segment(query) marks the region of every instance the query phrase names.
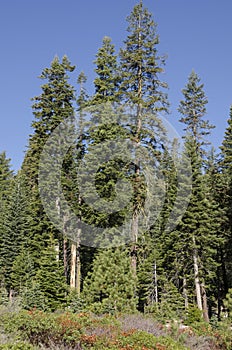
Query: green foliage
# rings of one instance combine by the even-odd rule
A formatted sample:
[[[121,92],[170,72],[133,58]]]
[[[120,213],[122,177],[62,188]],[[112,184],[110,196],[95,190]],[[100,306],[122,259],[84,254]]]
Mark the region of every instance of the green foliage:
[[[74,289],[75,290],[71,290],[68,295],[66,301],[66,309],[71,312],[76,313],[80,313],[85,311],[86,307],[86,303],[84,299],[82,298],[81,297],[78,292]]]
[[[39,269],[36,275],[36,281],[38,282],[39,288],[42,292],[45,298],[47,308],[53,311],[60,308],[64,305],[67,289],[67,285],[66,285],[63,271],[63,267],[60,262],[57,258],[57,253],[55,250],[55,246],[56,242],[51,239],[49,246],[45,248],[41,255],[39,262]]]
[[[1,282],[0,286],[5,288],[5,282],[4,280],[6,276],[5,270],[6,268],[4,253],[7,249],[6,244],[6,240],[5,238],[7,226],[6,219],[8,212],[11,193],[12,188],[13,176],[13,171],[9,168],[11,167],[10,163],[10,159],[7,159],[5,151],[0,154],[0,274]],[[5,256],[6,258],[6,253]]]
[[[35,349],[33,350],[37,349],[32,345],[25,342],[17,342],[16,344],[14,343],[7,343],[3,345],[0,345],[0,350],[31,350]]]
[[[224,304],[227,310],[228,310],[229,316],[231,319],[232,317],[232,288],[230,288],[226,296],[226,301],[225,299]]]
[[[163,71],[162,64],[164,63],[164,59],[157,54],[157,47],[159,40],[156,30],[156,26],[151,14],[143,5],[141,1],[140,4],[136,5],[127,19],[128,23],[128,35],[120,52],[120,65],[122,77],[122,83],[120,89],[123,99],[136,105],[142,104],[143,107],[150,108],[157,110],[163,110],[167,105],[166,95],[163,90],[168,86],[160,80],[159,76]]]
[[[90,348],[94,350],[110,349],[119,350],[125,349],[132,350],[159,350],[185,350],[198,346],[205,349],[210,346],[214,349],[229,350],[231,345],[231,340],[228,336],[229,334],[222,325],[215,331],[208,325],[203,323],[195,324],[182,333],[180,329],[174,328],[167,330],[160,324],[150,319],[150,322],[141,315],[122,315],[118,318],[111,316],[99,316],[85,313],[75,314],[68,312],[60,314],[58,313],[47,313],[34,310],[29,311],[22,311],[18,313],[5,313],[2,319],[5,331],[10,337],[17,334],[17,338],[14,344],[15,348],[12,348],[14,342],[9,342],[2,346],[3,349],[12,349],[31,349],[40,347],[49,348],[66,348],[70,349],[83,348]]]
[[[9,301],[8,297],[8,293],[6,289],[7,288],[1,287],[0,290],[0,305],[7,305]]]
[[[109,248],[99,252],[93,263],[93,269],[91,273],[89,273],[84,283],[83,296],[87,303],[88,308],[92,311],[98,313],[110,313],[130,311],[135,311],[137,301],[135,296],[136,286],[136,280],[132,273],[130,265],[130,261],[127,250],[119,248],[113,249]]]
[[[117,57],[115,54],[115,49],[110,37],[103,37],[103,46],[99,49],[94,62],[96,65],[95,72],[98,74],[94,81],[95,93],[90,102],[91,105],[99,104],[107,102],[113,102],[118,100],[118,88],[120,80],[118,70]]]
[[[200,310],[194,305],[190,305],[186,311],[184,321],[185,324],[191,326],[199,324],[197,323],[201,324],[202,322],[202,314],[201,310]]]
[[[206,113],[206,107],[205,107],[208,102],[203,89],[204,85],[200,83],[200,79],[196,73],[192,71],[188,79],[188,82],[186,86],[182,91],[185,100],[181,100],[178,111],[182,114],[180,121],[185,124],[184,131],[185,129],[187,138],[190,134],[195,141],[199,152],[204,153],[203,146],[209,144],[205,140],[205,136],[210,135],[210,129],[214,128],[214,126],[210,124],[208,120],[204,120],[203,118]]]
[[[33,224],[32,221],[32,214],[29,207],[29,198],[27,190],[25,186],[25,180],[19,173],[13,182],[12,191],[9,197],[8,204],[8,208],[5,214],[5,226],[4,233],[2,236],[1,259],[2,263],[2,271],[4,278],[4,282],[5,286],[9,292],[13,287],[11,274],[13,271],[14,262],[22,250],[26,248],[30,239],[30,235]],[[22,278],[18,275],[18,279]]]
[[[39,284],[35,279],[30,279],[26,284],[26,285],[21,288],[19,292],[20,304],[23,309],[30,310],[34,308],[38,309],[39,310],[48,310],[49,308],[49,304],[48,300],[45,295],[45,294],[41,289],[40,285]]]
[[[232,165],[231,167],[232,161],[232,105],[230,108],[230,115],[228,121],[228,125],[225,132],[224,138],[222,144],[221,148],[220,146],[222,157],[221,166],[228,171],[231,176],[232,174]]]
[[[196,284],[200,289],[200,300],[205,302],[204,309],[207,314],[207,300],[218,329],[231,321],[232,305],[232,237],[231,233],[232,223],[232,105],[221,149],[220,161],[211,153],[206,161],[206,138],[213,127],[208,120],[204,120],[207,102],[203,85],[194,70],[190,74],[179,105],[180,121],[184,126],[185,152],[180,157],[175,150],[178,146],[175,139],[170,147],[167,142],[165,129],[157,112],[167,112],[168,106],[166,91],[167,85],[160,79],[165,59],[158,54],[159,39],[156,24],[141,0],[128,17],[128,34],[118,56],[110,37],[104,37],[95,59],[94,93],[90,98],[85,88],[87,78],[83,72],[78,75],[79,95],[75,98],[75,89],[69,82],[69,75],[75,70],[65,55],[61,60],[56,56],[49,67],[43,70],[40,77],[43,82],[40,94],[32,99],[34,119],[28,147],[21,171],[14,176],[5,152],[0,153],[0,305],[7,307],[19,303],[23,309],[31,310],[56,311],[63,308],[78,314],[88,310],[98,314],[141,311],[153,313],[160,320],[181,318],[186,313],[186,324],[193,325],[200,333],[204,326],[200,312],[196,307]],[[138,349],[160,347],[180,350],[182,345],[167,337],[159,339],[143,331],[121,334],[116,319],[92,318],[88,315],[76,316],[72,314],[59,315],[42,313],[35,311],[23,312],[13,321],[15,329],[25,333],[32,344],[51,346],[50,340],[63,346],[83,343],[85,348],[106,349]],[[73,116],[70,124],[73,132],[76,126],[74,122],[75,107],[77,103],[79,137],[64,157],[60,179],[54,149],[64,141],[64,135],[60,134],[59,140],[51,145],[51,156],[55,158],[53,172],[43,163],[40,169],[44,172],[46,180],[42,187],[38,189],[38,177],[41,153],[49,137],[59,124]],[[123,139],[133,141],[134,161],[128,160],[122,146],[117,157],[108,159],[107,147]],[[63,237],[49,219],[43,207],[39,190],[46,195],[62,223]],[[145,165],[141,164],[145,158],[149,160],[149,166],[165,179],[156,184],[156,198],[149,192],[149,186],[146,182]],[[61,204],[61,191],[77,218],[78,231],[72,230],[72,242],[68,241],[69,218]],[[132,219],[128,229],[132,243],[130,248],[108,248],[118,244],[117,238],[123,236],[121,228],[129,215]],[[144,218],[149,221],[148,216],[158,213],[156,222],[146,231],[138,216],[145,212],[146,200],[152,198],[149,215],[144,214]],[[123,205],[118,208],[114,201],[117,200],[119,180],[126,180],[132,189],[129,205],[127,191],[123,191],[120,200]],[[76,289],[69,291],[71,261],[76,268]],[[227,331],[221,329],[218,336],[218,344],[225,348],[229,343]],[[223,304],[228,310],[230,318],[221,325],[215,321],[215,315],[219,320]],[[94,244],[108,247],[102,250],[81,246],[82,238]],[[14,344],[1,345],[10,349],[31,348],[27,343]],[[90,226],[89,232],[82,232],[81,219]],[[61,185],[55,194],[51,189],[53,184],[61,180]],[[98,334],[92,334],[89,326],[93,323],[98,326]],[[70,248],[73,241],[76,245],[77,259]],[[94,190],[100,199],[93,208]],[[100,238],[92,238],[99,229],[104,231]],[[79,187],[82,180],[85,194],[85,199]],[[81,163],[86,170],[83,175],[79,173]],[[185,195],[192,184],[192,190],[190,198]],[[85,180],[92,172],[95,181]],[[110,213],[106,210],[107,204],[114,209]],[[190,159],[191,171],[188,166],[186,158]],[[139,154],[140,147],[147,151]],[[102,154],[106,158],[99,164]],[[177,163],[181,169],[178,175]],[[86,334],[82,333],[83,326]]]

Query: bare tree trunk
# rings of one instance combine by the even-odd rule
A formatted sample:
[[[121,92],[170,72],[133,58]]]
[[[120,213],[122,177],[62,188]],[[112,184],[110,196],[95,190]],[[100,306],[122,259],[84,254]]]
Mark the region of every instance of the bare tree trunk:
[[[194,279],[196,294],[197,301],[197,305],[200,310],[203,310],[202,302],[201,289],[199,277],[199,272],[198,259],[198,255],[197,250],[195,246],[196,245],[195,238],[193,235],[193,243],[194,247],[193,251],[193,255],[194,273]]]
[[[186,277],[184,277],[183,280],[183,293],[185,304],[185,310],[189,309],[188,308],[188,299],[187,288],[187,284]]]
[[[68,243],[67,238],[64,238],[63,243],[63,256],[64,272],[66,282],[68,282],[68,252],[67,254]]]
[[[157,275],[157,268],[156,261],[155,259],[154,268],[154,281],[155,297],[155,301],[157,308],[158,306],[158,290]]]
[[[203,317],[206,322],[209,322],[208,305],[207,302],[207,297],[205,287],[203,282],[201,285],[202,298],[203,302]]]
[[[13,289],[10,289],[9,296],[9,301],[12,302],[13,300]]]
[[[76,287],[77,293],[80,297],[81,283],[81,268],[80,251],[80,241],[81,229],[78,229],[77,240],[77,248],[76,265]]]
[[[70,278],[70,287],[73,289],[77,288],[76,287],[76,266],[77,248],[77,244],[73,242],[72,241],[71,248],[71,261]]]
[[[57,245],[56,244],[54,248],[56,255],[56,260],[58,263],[59,259],[59,252],[60,248],[59,247],[59,242]]]

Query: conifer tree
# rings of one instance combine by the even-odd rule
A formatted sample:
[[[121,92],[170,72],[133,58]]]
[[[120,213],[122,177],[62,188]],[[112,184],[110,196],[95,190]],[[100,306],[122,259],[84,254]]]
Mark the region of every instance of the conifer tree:
[[[231,279],[232,261],[231,257],[232,251],[232,201],[232,105],[230,109],[230,114],[228,120],[228,126],[227,126],[221,148],[221,158],[219,163],[221,170],[221,176],[224,187],[220,194],[218,200],[225,214],[225,218],[222,228],[223,226],[225,241],[225,245],[222,250],[224,270],[224,290],[227,294],[228,289],[232,287],[232,277]]]
[[[119,248],[110,248],[99,251],[93,262],[92,272],[89,273],[84,282],[83,296],[89,307],[93,312],[101,313],[104,312],[132,312],[136,310],[137,299],[134,294],[136,286],[136,282],[131,270],[129,257],[127,250],[117,247]]]
[[[186,133],[184,137],[185,138],[191,135],[196,142],[197,152],[200,152],[202,155],[205,154],[204,146],[209,144],[206,140],[206,136],[210,134],[210,130],[215,127],[210,124],[208,120],[203,120],[206,113],[206,105],[208,101],[205,95],[204,89],[204,84],[201,84],[199,76],[193,70],[190,75],[186,86],[182,91],[185,100],[181,100],[178,110],[182,116],[179,121],[185,124],[184,129]]]
[[[4,239],[6,232],[6,217],[9,207],[10,197],[12,188],[13,178],[13,172],[11,169],[10,159],[7,158],[5,152],[1,152],[0,155],[0,279],[1,277],[0,289],[2,288],[5,294],[6,289],[5,282],[4,284],[5,266],[4,259],[3,259]]]
[[[222,146],[220,147],[222,155],[221,167],[227,171],[231,177],[232,175],[232,105],[230,108],[230,115],[228,121],[228,125],[225,132],[224,138],[222,144]]]
[[[117,60],[117,56],[115,53],[115,48],[112,42],[110,37],[105,36],[103,39],[103,43],[101,48],[99,49],[94,62],[96,65],[95,72],[97,73],[97,77],[94,79],[95,93],[90,101],[91,105],[96,104],[102,104],[106,102],[114,102],[118,100],[118,90],[120,78],[119,77]]]
[[[48,81],[42,86],[42,94],[31,99],[35,102],[32,107],[35,119],[32,123],[32,127],[34,132],[30,137],[28,150],[23,165],[23,171],[27,175],[29,183],[32,189],[37,184],[38,178],[38,165],[41,152],[46,141],[51,133],[59,124],[61,122],[67,118],[74,115],[74,109],[72,105],[74,98],[74,89],[68,82],[68,77],[67,73],[73,71],[75,67],[71,65],[67,57],[63,56],[61,64],[59,61],[59,57],[55,57],[51,64],[51,68],[45,68],[42,72],[40,79]]]
[[[87,80],[87,78],[83,72],[81,72],[78,77],[77,82],[80,88],[79,92],[79,96],[77,98],[77,113],[78,121],[77,119],[78,136],[76,142],[76,148],[73,147],[72,150],[74,161],[69,164],[69,179],[72,182],[67,186],[69,199],[76,211],[78,219],[78,226],[76,229],[76,234],[74,239],[71,243],[71,254],[70,261],[71,259],[70,274],[70,285],[71,289],[75,289],[76,294],[80,297],[81,283],[81,244],[80,246],[81,238],[81,209],[82,201],[81,196],[79,192],[78,185],[76,179],[76,168],[79,164],[85,152],[84,137],[85,109],[87,105],[88,101],[88,96],[85,88],[85,84]]]
[[[135,112],[133,117],[130,121],[130,136],[136,148],[140,145],[152,147],[155,151],[151,157],[157,156],[157,149],[161,146],[164,141],[161,136],[163,132],[159,118],[157,116],[157,112],[166,111],[168,106],[165,90],[167,86],[159,77],[163,70],[164,59],[158,55],[157,45],[159,44],[159,40],[156,29],[156,25],[150,13],[143,5],[142,1],[134,7],[130,15],[127,19],[128,23],[128,35],[120,52],[120,67],[122,78],[122,82],[120,86],[120,95],[122,100],[132,106]],[[143,191],[141,186],[135,185],[133,216],[132,221],[131,235],[132,245],[131,252],[132,266],[135,273],[137,264],[137,246],[139,226],[138,219],[141,208],[140,198]],[[132,181],[138,184],[143,182],[139,159],[135,159],[134,164],[134,175]]]
[[[182,114],[180,121],[185,124],[185,134],[187,154],[191,162],[192,170],[192,193],[188,208],[180,223],[179,230],[186,233],[186,239],[190,238],[189,246],[192,251],[192,258],[194,274],[194,281],[198,308],[203,311],[205,320],[208,321],[208,311],[205,284],[205,279],[203,278],[202,271],[215,271],[215,262],[216,248],[219,244],[219,240],[216,234],[217,230],[217,224],[215,223],[216,209],[212,200],[205,194],[209,192],[203,180],[202,170],[205,151],[204,146],[209,144],[205,138],[213,127],[204,117],[206,113],[206,108],[207,100],[203,88],[204,84],[200,84],[200,79],[193,70],[190,75],[185,89],[181,90],[184,96],[184,100],[181,100],[178,111]],[[213,247],[210,243],[214,236],[214,242]],[[205,261],[203,258],[202,251],[204,251]]]
[[[51,64],[51,67],[44,69],[40,77],[45,83],[41,86],[42,91],[40,95],[32,99],[34,103],[32,107],[35,119],[32,123],[33,133],[30,137],[28,150],[23,163],[22,170],[26,177],[27,181],[27,185],[31,192],[31,205],[33,213],[33,218],[35,222],[33,229],[33,238],[30,244],[37,262],[40,257],[40,253],[44,248],[51,232],[57,235],[59,234],[48,218],[43,208],[40,197],[38,185],[38,178],[40,158],[41,154],[46,142],[51,134],[60,123],[70,117],[74,117],[74,110],[73,103],[75,99],[74,88],[68,82],[69,76],[67,75],[75,69],[71,64],[65,55],[60,62],[59,58],[55,57]],[[64,270],[68,282],[68,274],[67,241],[65,237],[64,240],[60,239],[60,248],[63,247]],[[54,194],[50,192],[51,183],[47,183],[46,189],[39,188],[45,190],[50,198],[50,200],[54,200]],[[60,211],[59,204],[59,198],[56,198],[56,207],[58,216]],[[63,181],[65,176],[65,169],[62,174]],[[57,181],[60,179],[54,178],[53,181]],[[38,263],[34,268],[39,268]],[[52,179],[48,177],[50,182]],[[54,148],[59,146],[54,145]],[[48,169],[44,169],[46,172]],[[65,227],[65,221],[63,226]]]
[[[179,274],[185,277],[183,288],[186,290],[191,298],[191,283],[195,286],[195,293],[198,308],[203,311],[205,320],[208,320],[208,310],[206,294],[206,283],[209,283],[216,274],[217,263],[216,262],[216,252],[221,240],[217,235],[218,224],[217,219],[217,207],[213,201],[211,201],[208,194],[209,190],[201,172],[201,163],[200,156],[196,154],[196,142],[190,139],[186,143],[186,151],[191,160],[192,170],[192,192],[188,207],[177,227],[172,233],[170,239],[172,236],[171,244],[175,253],[173,260],[174,266],[178,267]]]
[[[35,279],[38,285],[40,290],[43,294],[45,298],[47,308],[53,311],[63,307],[65,300],[67,292],[67,287],[63,271],[63,267],[56,250],[55,249],[57,243],[51,238],[49,244],[42,252],[41,256],[39,260],[39,268],[36,274]]]
[[[11,274],[13,270],[13,265],[16,258],[24,246],[25,250],[31,238],[30,236],[33,225],[31,218],[31,214],[29,204],[29,197],[25,187],[25,181],[22,176],[18,174],[14,181],[14,184],[9,200],[7,211],[5,214],[4,231],[2,237],[1,256],[2,266],[2,270],[5,286],[10,296],[12,295],[13,291],[13,287],[11,278]]]

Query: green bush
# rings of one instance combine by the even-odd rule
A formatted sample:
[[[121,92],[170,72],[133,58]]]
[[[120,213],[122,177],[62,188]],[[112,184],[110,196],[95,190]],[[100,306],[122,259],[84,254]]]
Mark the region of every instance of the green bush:
[[[30,344],[23,342],[19,342],[17,343],[7,343],[3,345],[0,345],[0,350],[35,350],[36,348]]]
[[[57,313],[45,312],[33,309],[29,311],[23,310],[16,312],[6,311],[0,315],[3,322],[4,328],[3,334],[9,334],[10,338],[6,336],[6,344],[0,346],[0,349],[26,350],[37,349],[36,346],[41,346],[47,349],[76,349],[79,343],[83,349],[104,350],[125,350],[152,350],[156,349],[175,350],[184,350],[191,349],[193,345],[199,344],[200,348],[208,348],[209,344],[212,344],[212,349],[231,350],[232,346],[231,335],[231,331],[228,325],[222,324],[215,329],[201,320],[198,324],[196,320],[198,316],[193,309],[188,320],[196,322],[183,335],[178,328],[174,332],[174,328],[168,330],[161,324],[151,318],[147,319],[141,314],[131,315],[118,315],[118,318],[112,315],[95,315],[88,313],[75,313],[67,312]],[[14,343],[11,339],[15,339]]]

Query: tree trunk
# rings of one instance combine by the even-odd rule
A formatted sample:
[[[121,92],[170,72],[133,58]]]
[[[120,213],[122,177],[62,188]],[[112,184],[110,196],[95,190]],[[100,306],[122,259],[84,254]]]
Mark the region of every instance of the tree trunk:
[[[193,255],[194,273],[194,280],[196,293],[197,305],[200,310],[203,310],[202,301],[201,291],[201,287],[199,277],[199,272],[198,259],[198,255],[197,250],[195,246],[196,245],[195,238],[193,235],[193,243],[194,247],[193,251]]]
[[[138,68],[137,79],[138,77],[138,89],[137,93],[138,98],[137,113],[137,120],[135,140],[134,139],[135,145],[135,161],[134,159],[135,167],[135,176],[136,174],[135,180],[139,180],[140,174],[140,162],[136,155],[136,148],[139,146],[140,142],[140,134],[142,125],[141,114],[142,107],[141,103],[142,95],[142,63],[141,63]],[[131,251],[131,264],[133,273],[136,275],[137,267],[137,250],[138,230],[139,206],[137,202],[137,199],[135,199],[135,205],[132,220],[132,241],[133,243]],[[141,34],[139,30],[139,45],[140,47]],[[141,19],[139,17],[139,22],[138,27],[140,28],[141,24],[140,23]],[[136,191],[135,194],[136,196]]]
[[[64,269],[64,273],[66,281],[67,284],[68,281],[68,257],[67,257],[68,255],[67,250],[68,246],[68,242],[66,238],[64,238],[63,243],[63,259]]]
[[[10,289],[9,294],[9,300],[12,304],[13,300],[13,289]]]
[[[186,277],[184,277],[183,280],[183,293],[185,304],[185,310],[189,309],[188,308],[188,299],[187,288],[187,284]]]
[[[208,305],[207,302],[207,297],[205,287],[203,282],[201,285],[202,298],[203,302],[203,317],[206,322],[209,322]]]
[[[77,244],[77,248],[76,265],[76,287],[77,293],[80,297],[81,283],[81,268],[80,251],[80,241],[81,229],[78,229]]]
[[[158,306],[158,290],[157,275],[157,268],[156,261],[155,259],[154,268],[154,282],[155,298],[155,302],[157,308]]]
[[[76,269],[77,251],[77,244],[73,242],[72,241],[71,248],[71,263],[70,280],[70,287],[73,289],[77,288],[76,287]]]
[[[54,248],[56,255],[56,261],[59,262],[59,252],[60,248],[59,247],[59,242],[57,245],[56,244]]]
[[[138,230],[138,216],[136,212],[135,212],[132,219],[132,240],[131,257],[131,263],[132,271],[136,276],[137,266],[137,248]]]

